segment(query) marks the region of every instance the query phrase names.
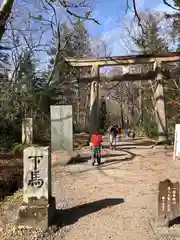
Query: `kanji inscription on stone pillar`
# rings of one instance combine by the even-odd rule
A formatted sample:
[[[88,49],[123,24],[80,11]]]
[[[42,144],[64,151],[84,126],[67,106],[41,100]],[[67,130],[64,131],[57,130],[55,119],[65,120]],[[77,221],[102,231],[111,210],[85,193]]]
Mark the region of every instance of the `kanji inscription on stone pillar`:
[[[179,216],[179,182],[173,183],[168,179],[166,179],[166,180],[159,183],[159,187],[158,204],[158,214],[160,219],[167,219],[171,220]]]
[[[48,200],[51,195],[51,163],[50,148],[48,147],[33,147],[26,148],[24,151],[24,202],[28,204],[28,199],[32,197],[37,197],[35,198],[39,199],[42,197],[46,198],[48,202]]]

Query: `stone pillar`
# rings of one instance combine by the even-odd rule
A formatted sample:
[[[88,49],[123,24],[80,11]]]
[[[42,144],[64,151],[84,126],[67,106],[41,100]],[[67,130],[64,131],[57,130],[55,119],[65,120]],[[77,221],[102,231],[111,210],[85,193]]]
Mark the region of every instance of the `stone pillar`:
[[[142,87],[142,80],[138,81],[140,82],[139,97],[139,108],[140,112],[139,110],[140,114],[139,114],[140,116],[139,121],[140,119],[139,123],[142,124],[143,122],[143,104],[144,106],[143,101],[143,95],[144,95]]]
[[[91,73],[92,77],[96,77],[97,79],[97,81],[93,81],[91,84],[90,101],[90,107],[89,124],[89,140],[90,140],[92,132],[95,131],[99,130],[99,67],[97,66],[93,66],[92,69]]]
[[[51,106],[51,150],[53,150],[64,149],[69,151],[73,151],[73,120],[72,105],[60,105],[58,106]]]
[[[33,140],[33,119],[31,118],[24,118],[22,122],[22,143],[28,144],[32,144]]]
[[[24,187],[23,203],[19,211],[19,218],[17,223],[19,227],[23,227],[42,228],[47,229],[52,219],[55,209],[55,200],[52,196],[52,192],[51,185],[52,187],[51,170],[51,153],[49,147],[29,147],[24,150],[23,161],[24,171],[23,184],[24,182],[23,189]]]
[[[154,67],[154,68],[157,73],[156,80],[155,78],[156,83],[155,96],[155,107],[156,119],[158,134],[158,143],[166,143],[168,142],[167,133],[167,125],[166,121],[165,104],[164,94],[163,79],[163,75],[161,69],[161,62],[155,62]]]
[[[99,115],[100,113],[99,118],[99,128],[104,131],[105,129],[106,113],[107,115],[106,106],[106,102],[104,98],[104,96],[102,96],[99,102]]]

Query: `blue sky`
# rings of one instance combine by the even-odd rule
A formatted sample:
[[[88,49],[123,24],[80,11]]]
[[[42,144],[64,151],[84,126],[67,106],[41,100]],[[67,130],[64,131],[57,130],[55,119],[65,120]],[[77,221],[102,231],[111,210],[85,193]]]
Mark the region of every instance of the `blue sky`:
[[[126,0],[86,0],[92,3],[93,9],[92,15],[100,22],[100,26],[91,21],[86,21],[85,25],[91,37],[92,45],[96,52],[98,44],[100,50],[103,48],[101,42],[104,42],[107,46],[107,54],[116,55],[125,55],[129,54],[127,47],[124,42],[129,44],[128,40],[125,35],[124,37],[123,28],[124,23],[128,25],[133,19],[133,13],[129,10],[127,14],[125,14],[126,4]],[[19,23],[17,19],[15,24],[25,32],[25,29],[29,28],[28,17],[29,11],[34,15],[41,14],[41,10],[44,9],[37,0],[32,0],[29,2],[25,0],[15,0],[16,6],[14,6],[13,10],[13,14],[19,16]],[[172,9],[163,4],[163,0],[136,0],[137,9],[139,12],[144,11],[148,9],[154,10],[160,12],[172,12]],[[61,22],[67,19],[67,13],[61,8],[57,9]],[[47,56],[44,52],[39,52],[38,55],[41,59],[42,65],[47,65]],[[51,40],[51,35],[49,31],[46,31],[42,39],[42,42],[46,43]],[[32,34],[32,38],[38,38],[38,34],[38,30]],[[36,22],[31,23],[32,30],[35,27],[39,27]],[[45,17],[50,19],[50,15],[44,12]],[[23,14],[24,18],[23,22],[20,14]],[[167,1],[172,5],[172,0]],[[73,1],[82,1],[80,0],[70,0]],[[129,0],[129,4],[131,4],[131,0]],[[39,32],[43,32],[39,28]],[[0,0],[0,4],[3,2]]]
[[[87,28],[91,36],[99,36],[97,35],[102,34],[105,32],[110,31],[114,28],[120,27],[121,25],[121,20],[125,17],[129,16],[129,17],[133,15],[133,13],[129,10],[127,14],[125,14],[126,6],[126,0],[97,0],[94,8],[95,8],[92,14],[100,23],[100,25],[98,25],[90,21],[86,23]],[[138,12],[145,11],[148,9],[153,9],[159,11],[171,11],[171,9],[165,5],[164,4],[162,0],[136,0],[137,4],[136,2]],[[172,0],[167,1],[172,4]],[[131,7],[131,0],[129,2]]]
[[[86,22],[86,26],[91,37],[97,41],[100,39],[107,43],[111,55],[126,55],[127,53],[124,48],[123,44],[120,38],[122,36],[123,24],[125,22],[128,26],[128,22],[132,21],[133,16],[133,12],[129,10],[127,14],[125,14],[126,6],[126,0],[98,0],[95,5],[93,13],[92,13],[95,18],[99,20],[100,26],[92,22]],[[137,4],[136,3],[138,12],[145,11],[149,9],[159,12],[172,12],[172,9],[165,5],[162,0],[136,0]],[[167,1],[172,5],[172,0]],[[130,5],[132,0],[129,0]]]

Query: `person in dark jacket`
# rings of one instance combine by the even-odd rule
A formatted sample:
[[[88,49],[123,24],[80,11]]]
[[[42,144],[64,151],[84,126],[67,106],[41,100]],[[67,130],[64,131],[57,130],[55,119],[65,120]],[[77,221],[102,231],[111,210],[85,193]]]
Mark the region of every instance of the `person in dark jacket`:
[[[110,149],[115,149],[116,147],[116,138],[118,133],[118,129],[117,126],[113,125],[112,124],[108,130],[109,130],[109,137]]]

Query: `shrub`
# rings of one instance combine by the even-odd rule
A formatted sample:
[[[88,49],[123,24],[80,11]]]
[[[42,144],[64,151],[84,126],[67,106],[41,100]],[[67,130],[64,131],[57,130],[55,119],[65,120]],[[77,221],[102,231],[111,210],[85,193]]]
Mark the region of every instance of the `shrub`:
[[[13,146],[12,151],[14,154],[21,155],[23,154],[23,150],[26,148],[32,146],[29,144],[19,143],[15,143]]]
[[[154,118],[151,118],[153,117],[149,115],[151,114],[146,113],[144,116],[143,122],[138,126],[136,127],[136,131],[138,136],[144,136],[154,139],[158,138],[157,137],[157,125]]]

